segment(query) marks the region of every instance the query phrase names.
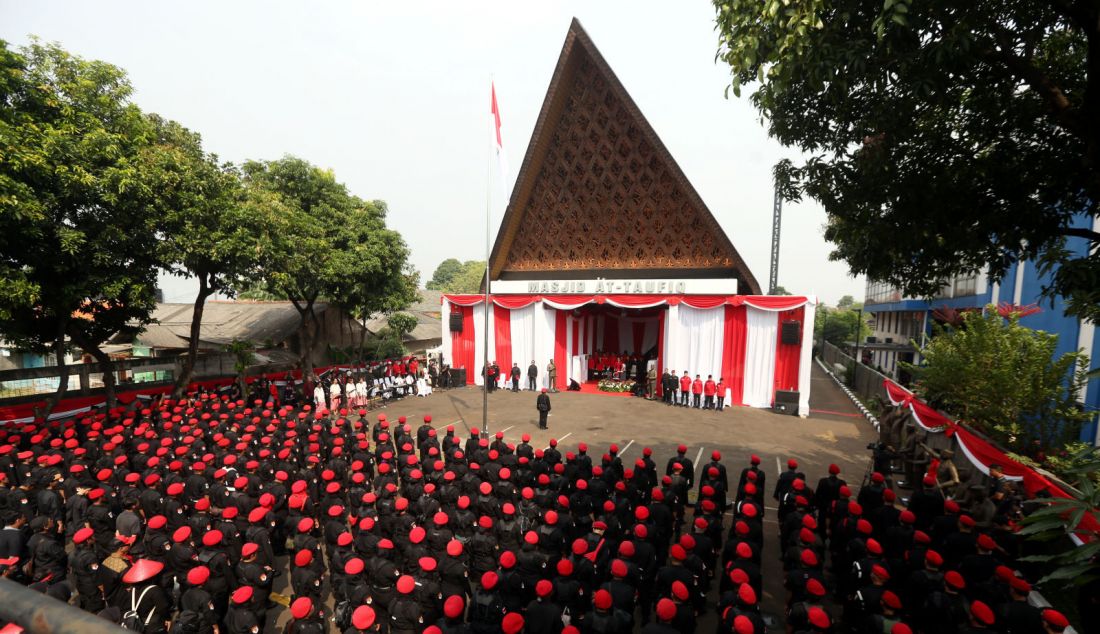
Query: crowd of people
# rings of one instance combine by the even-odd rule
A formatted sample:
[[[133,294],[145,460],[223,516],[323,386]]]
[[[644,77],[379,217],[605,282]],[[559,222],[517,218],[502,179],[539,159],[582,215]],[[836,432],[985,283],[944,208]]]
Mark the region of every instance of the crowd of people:
[[[764,633],[762,560],[778,556],[784,575],[787,632],[1061,632],[1067,625],[1062,614],[1029,606],[1030,584],[1013,566],[1020,544],[1007,523],[984,529],[927,480],[903,508],[878,471],[854,491],[835,467],[813,485],[792,458],[770,493],[778,512],[766,507],[766,475],[755,455],[736,476],[716,450],[705,464],[694,465],[684,444],[661,462],[647,446],[635,460],[624,459],[615,445],[591,452],[583,441],[573,451],[533,446],[526,434],[514,445],[501,434],[459,436],[451,425],[438,432],[428,414],[416,422],[355,409],[284,405],[204,396],[52,422],[0,429],[0,520],[0,571],[4,576],[139,632],[258,634],[288,610],[285,633],[605,633],[690,634],[709,612],[717,633]],[[280,576],[289,581],[290,597],[273,594]]]

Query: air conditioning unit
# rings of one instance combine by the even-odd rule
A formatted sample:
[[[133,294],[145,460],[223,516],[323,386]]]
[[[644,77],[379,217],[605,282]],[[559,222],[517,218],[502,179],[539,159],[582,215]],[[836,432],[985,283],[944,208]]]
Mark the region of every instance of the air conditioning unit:
[[[866,339],[866,343],[877,343],[877,337],[875,336],[867,336]]]
[[[892,344],[893,342],[893,338],[891,337],[886,337],[884,340],[884,342],[888,344]]]

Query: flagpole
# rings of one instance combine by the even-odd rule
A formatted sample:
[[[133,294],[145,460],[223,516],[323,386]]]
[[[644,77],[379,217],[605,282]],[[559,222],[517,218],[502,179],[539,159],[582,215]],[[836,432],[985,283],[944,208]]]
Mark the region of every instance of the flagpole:
[[[492,142],[495,126],[490,122],[491,127],[490,131],[487,158],[485,238],[485,247],[486,259],[484,287],[484,346],[483,415],[482,432],[484,437],[488,437],[488,424],[489,362],[489,333],[490,313],[492,309],[490,284],[491,268],[490,264],[491,200],[492,156],[494,148]],[[495,93],[495,87],[491,75],[491,94]],[[492,116],[487,120],[493,122]]]

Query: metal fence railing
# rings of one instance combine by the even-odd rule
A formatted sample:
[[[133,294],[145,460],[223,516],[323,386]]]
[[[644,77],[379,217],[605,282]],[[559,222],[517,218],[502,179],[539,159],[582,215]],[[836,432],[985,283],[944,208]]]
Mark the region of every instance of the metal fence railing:
[[[835,345],[825,342],[822,351],[822,359],[829,369],[849,387],[866,406],[871,406],[875,400],[882,400],[886,398],[883,382],[887,377],[883,374],[862,363],[856,363],[855,359],[841,350]]]

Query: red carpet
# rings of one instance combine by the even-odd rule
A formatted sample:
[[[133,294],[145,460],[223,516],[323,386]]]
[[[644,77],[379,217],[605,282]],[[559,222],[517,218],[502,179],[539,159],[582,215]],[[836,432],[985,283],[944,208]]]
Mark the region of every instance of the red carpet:
[[[605,396],[626,397],[630,397],[632,396],[630,392],[606,392],[598,389],[596,381],[591,381],[581,384],[581,393],[592,394],[596,394]]]

